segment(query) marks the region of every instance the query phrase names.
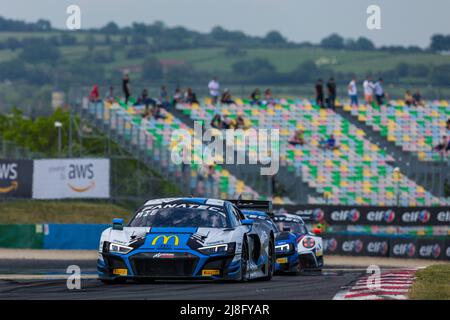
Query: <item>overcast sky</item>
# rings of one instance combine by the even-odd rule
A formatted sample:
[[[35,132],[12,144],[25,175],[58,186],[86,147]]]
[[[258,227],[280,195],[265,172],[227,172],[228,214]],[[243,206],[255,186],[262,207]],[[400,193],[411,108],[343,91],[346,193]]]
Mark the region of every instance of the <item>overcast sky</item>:
[[[450,0],[37,0],[0,0],[0,15],[8,18],[23,19],[27,21],[35,21],[40,18],[49,19],[55,27],[64,28],[67,17],[66,9],[69,4],[80,5],[82,17],[82,27],[86,28],[103,26],[110,21],[114,21],[121,26],[129,25],[133,22],[151,23],[159,19],[169,26],[179,25],[202,32],[210,31],[212,27],[219,25],[231,30],[241,30],[252,35],[263,35],[272,30],[278,30],[290,40],[299,42],[308,41],[316,43],[331,33],[336,32],[347,38],[351,37],[366,36],[379,45],[412,45],[427,46],[431,35],[435,33],[450,34]],[[367,14],[365,9],[372,4],[381,6],[381,30],[370,31],[366,27]]]

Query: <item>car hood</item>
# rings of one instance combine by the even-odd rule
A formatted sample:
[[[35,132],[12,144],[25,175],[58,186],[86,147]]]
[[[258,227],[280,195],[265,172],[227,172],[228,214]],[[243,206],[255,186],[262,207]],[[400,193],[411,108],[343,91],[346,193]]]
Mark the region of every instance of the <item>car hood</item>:
[[[201,247],[233,242],[233,229],[211,228],[175,228],[171,227],[165,228],[155,227],[151,228],[147,227],[124,227],[123,230],[109,230],[109,241],[137,248],[146,249],[169,250],[196,249]]]

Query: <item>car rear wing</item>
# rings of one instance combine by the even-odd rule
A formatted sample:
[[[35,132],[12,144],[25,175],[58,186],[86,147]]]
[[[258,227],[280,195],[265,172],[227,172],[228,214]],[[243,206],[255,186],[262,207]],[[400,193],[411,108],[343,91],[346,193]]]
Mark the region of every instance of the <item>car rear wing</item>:
[[[242,210],[251,210],[264,212],[268,214],[268,215],[272,215],[272,202],[270,201],[258,200],[226,200],[232,203],[237,207]]]

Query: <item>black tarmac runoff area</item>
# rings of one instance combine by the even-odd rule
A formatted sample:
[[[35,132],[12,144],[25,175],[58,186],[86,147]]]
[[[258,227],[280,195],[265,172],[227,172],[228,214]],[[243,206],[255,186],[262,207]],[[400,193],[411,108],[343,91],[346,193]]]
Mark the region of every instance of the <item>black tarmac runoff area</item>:
[[[95,262],[87,260],[79,261],[20,260],[0,260],[0,299],[125,299],[204,300],[249,300],[272,299],[290,300],[313,299],[332,299],[337,292],[354,282],[360,276],[365,273],[365,268],[337,267],[325,268],[321,271],[315,271],[305,272],[300,275],[275,275],[271,281],[262,281],[256,280],[243,283],[237,283],[202,281],[158,281],[143,284],[131,282],[123,284],[106,285],[96,279]],[[69,289],[67,285],[67,278],[71,275],[66,273],[69,265],[76,265],[80,267],[82,276],[80,289]]]

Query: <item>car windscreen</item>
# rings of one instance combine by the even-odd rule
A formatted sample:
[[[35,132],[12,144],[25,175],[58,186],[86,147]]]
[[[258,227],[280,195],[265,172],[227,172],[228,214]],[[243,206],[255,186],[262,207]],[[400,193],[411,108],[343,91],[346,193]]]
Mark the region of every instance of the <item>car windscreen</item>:
[[[296,233],[299,234],[306,234],[307,232],[305,225],[297,221],[293,221],[288,219],[275,219],[275,223],[280,231],[283,231],[284,227],[288,227],[290,232]]]
[[[221,207],[203,206],[192,207],[186,206],[161,208],[159,205],[140,208],[128,226],[135,227],[193,227],[216,228],[224,228],[228,227],[228,221],[226,215]]]

